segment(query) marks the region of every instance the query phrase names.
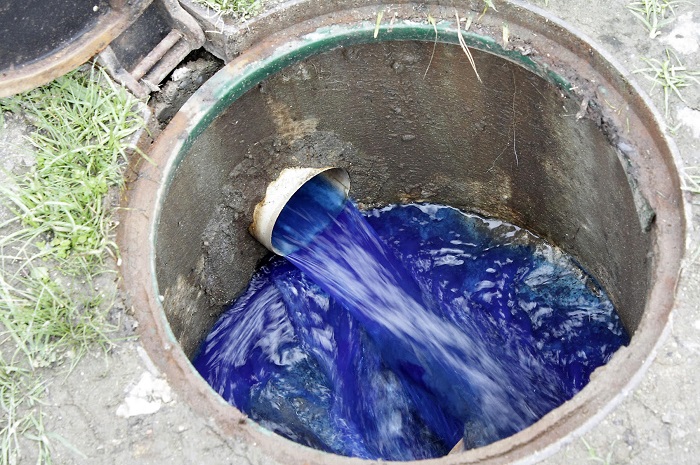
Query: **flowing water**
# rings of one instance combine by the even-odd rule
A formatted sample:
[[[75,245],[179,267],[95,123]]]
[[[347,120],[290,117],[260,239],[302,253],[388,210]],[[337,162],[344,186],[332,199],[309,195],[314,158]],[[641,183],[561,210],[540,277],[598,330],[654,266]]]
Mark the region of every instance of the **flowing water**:
[[[361,214],[351,201],[315,201],[327,186],[311,186],[280,216],[272,244],[289,255],[272,258],[257,271],[246,290],[222,316],[204,342],[193,363],[200,373],[226,400],[264,426],[302,444],[342,455],[390,460],[408,460],[443,456],[462,438],[467,448],[485,445],[518,432],[577,393],[587,383],[593,370],[607,361],[629,339],[610,301],[596,283],[562,252],[520,228],[437,205],[394,206]]]

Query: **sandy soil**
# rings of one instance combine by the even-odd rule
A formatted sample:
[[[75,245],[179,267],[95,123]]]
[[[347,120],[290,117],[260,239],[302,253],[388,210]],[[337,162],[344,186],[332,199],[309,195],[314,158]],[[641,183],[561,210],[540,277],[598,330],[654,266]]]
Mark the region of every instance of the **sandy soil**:
[[[46,423],[49,430],[58,433],[66,441],[54,440],[54,463],[61,464],[268,464],[273,463],[263,450],[220,435],[212,421],[195,414],[181,395],[171,391],[136,340],[119,341],[109,357],[99,354],[85,357],[69,375],[63,366],[47,370]],[[593,457],[601,458],[600,464],[697,464],[700,451],[700,373],[696,368],[700,363],[700,265],[688,264],[683,272],[670,336],[661,345],[657,356],[637,388],[628,394],[623,402],[579,438],[572,437],[561,449],[543,462],[549,465],[596,462]],[[664,47],[671,47],[690,69],[700,69],[700,6],[687,3],[678,8],[679,18],[658,38],[651,41],[642,26],[625,8],[625,2],[620,0],[589,0],[585,2],[550,0],[546,7],[543,1],[536,4],[569,22],[598,43],[629,70],[644,67],[641,56],[661,58]],[[674,136],[686,166],[700,166],[700,84],[683,91],[687,104],[672,99],[671,115],[680,124]],[[26,129],[15,119],[7,118],[5,127],[0,130],[0,162],[5,169],[26,162],[25,149],[17,139]],[[693,204],[693,222],[697,230],[691,233],[691,248],[699,245],[700,207]],[[651,96],[658,107],[663,108],[662,94],[657,91]],[[30,452],[20,463],[34,463]],[[125,317],[130,332],[133,320]],[[128,416],[137,411],[152,413]]]

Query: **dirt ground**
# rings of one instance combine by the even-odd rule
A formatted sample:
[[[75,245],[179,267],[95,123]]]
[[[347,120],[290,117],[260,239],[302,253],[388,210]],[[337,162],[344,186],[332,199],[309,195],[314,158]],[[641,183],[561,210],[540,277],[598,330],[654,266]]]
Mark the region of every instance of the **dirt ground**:
[[[263,450],[230,437],[222,437],[211,419],[200,417],[189,407],[185,398],[169,389],[135,337],[118,343],[108,357],[100,354],[86,356],[69,375],[63,367],[47,370],[46,421],[47,430],[57,432],[65,441],[54,441],[53,462],[59,464],[252,464],[274,464]],[[542,462],[549,465],[596,463],[697,465],[700,452],[700,324],[700,264],[687,263],[682,274],[671,330],[641,382],[613,411],[578,437],[570,437],[560,449]],[[678,4],[676,21],[664,29],[661,37],[651,40],[642,25],[625,7],[626,0],[589,0],[581,3],[568,0],[550,0],[545,7],[543,0],[536,4],[567,21],[598,43],[628,70],[645,67],[639,57],[662,58],[664,47],[671,47],[689,69],[700,69],[700,8],[696,1]],[[671,117],[679,124],[673,136],[686,166],[700,166],[700,84],[684,89],[685,103],[672,98]],[[20,139],[26,128],[10,116],[0,130],[0,164],[7,170],[30,159]],[[689,198],[695,229],[690,235],[690,251],[700,246],[700,198]],[[663,113],[663,94],[657,90],[652,94],[653,101]],[[133,331],[134,321],[125,315],[126,331]],[[27,455],[21,463],[33,463],[33,458]],[[649,84],[638,77],[644,89],[649,89]],[[7,213],[0,210],[0,220]]]

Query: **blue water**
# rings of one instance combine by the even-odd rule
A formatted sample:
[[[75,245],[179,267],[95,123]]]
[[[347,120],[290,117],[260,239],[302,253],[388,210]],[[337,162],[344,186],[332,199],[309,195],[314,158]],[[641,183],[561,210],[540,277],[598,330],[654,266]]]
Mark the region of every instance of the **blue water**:
[[[350,201],[335,205],[323,231],[295,235],[293,228],[280,232],[275,240],[291,252],[286,258],[274,257],[259,268],[246,290],[221,317],[203,343],[193,365],[220,395],[260,424],[288,438],[311,447],[343,455],[388,460],[408,460],[443,456],[462,438],[467,448],[483,446],[523,429],[577,393],[587,383],[593,370],[606,362],[620,346],[628,343],[628,337],[605,293],[571,259],[521,228],[436,205],[406,205],[374,210],[363,216]],[[306,213],[297,216],[293,221],[320,220]]]
[[[290,198],[276,220],[272,233],[271,242],[274,248],[282,255],[286,256],[306,246],[312,241],[336,219],[345,206],[347,198],[343,190],[335,185],[331,180],[321,175],[317,175],[299,188]]]

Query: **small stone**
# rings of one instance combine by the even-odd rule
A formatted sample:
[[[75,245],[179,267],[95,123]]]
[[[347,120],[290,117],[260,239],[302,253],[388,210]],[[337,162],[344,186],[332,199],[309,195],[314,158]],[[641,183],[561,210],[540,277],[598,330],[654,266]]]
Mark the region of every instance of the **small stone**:
[[[183,79],[189,75],[191,73],[191,69],[185,66],[186,67],[177,68],[177,69],[173,71],[171,78],[174,81],[179,81]]]
[[[119,405],[116,412],[117,416],[128,418],[133,416],[153,414],[159,410],[163,404],[171,403],[172,399],[172,393],[170,387],[164,379],[155,377],[150,372],[145,372],[141,376],[137,384],[130,389],[123,403]]]

